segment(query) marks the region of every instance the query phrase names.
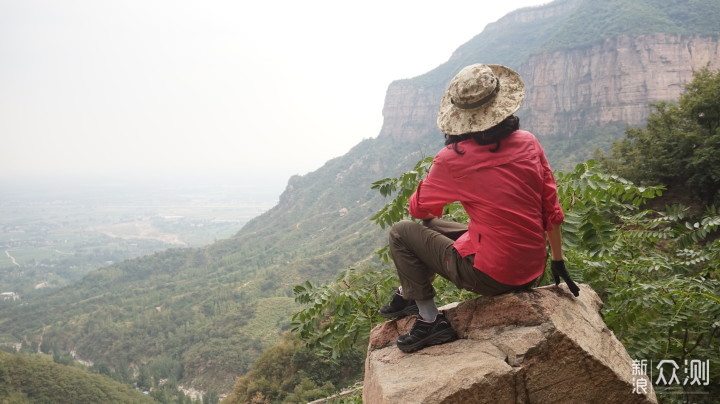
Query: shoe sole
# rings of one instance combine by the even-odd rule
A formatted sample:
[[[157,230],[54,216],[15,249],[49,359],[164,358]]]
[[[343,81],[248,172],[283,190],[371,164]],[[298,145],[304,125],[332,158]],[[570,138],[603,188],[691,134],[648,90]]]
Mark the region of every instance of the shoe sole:
[[[428,346],[443,344],[457,340],[458,338],[457,334],[454,329],[449,328],[431,335],[415,343],[407,345],[396,344],[400,350],[406,353],[409,353],[417,351]]]
[[[409,315],[414,315],[419,313],[419,310],[416,304],[405,308],[403,310],[391,313],[384,313],[380,312],[381,316],[388,319],[393,319],[405,317]]]

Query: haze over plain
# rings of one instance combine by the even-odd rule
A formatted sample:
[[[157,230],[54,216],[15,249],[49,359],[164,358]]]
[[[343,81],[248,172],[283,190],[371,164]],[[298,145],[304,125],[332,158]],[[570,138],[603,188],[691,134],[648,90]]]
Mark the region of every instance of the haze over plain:
[[[482,31],[485,26],[517,8],[542,4],[539,0],[512,0],[499,3],[464,1],[370,1],[351,3],[316,0],[299,2],[168,1],[73,0],[69,1],[8,0],[0,3],[0,128],[3,146],[0,150],[0,179],[30,181],[38,179],[112,181],[162,180],[233,181],[252,187],[268,185],[281,190],[289,176],[318,169],[325,161],[343,154],[362,139],[375,137],[381,128],[383,100],[387,86],[392,80],[417,76],[444,62],[455,48]]]

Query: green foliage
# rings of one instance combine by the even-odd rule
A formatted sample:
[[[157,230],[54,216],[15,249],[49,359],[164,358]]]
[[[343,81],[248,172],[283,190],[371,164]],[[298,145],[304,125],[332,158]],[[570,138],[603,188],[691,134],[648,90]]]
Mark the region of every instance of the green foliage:
[[[128,386],[114,381],[107,377],[87,372],[81,369],[58,364],[38,355],[22,354],[11,354],[0,351],[0,402],[19,403],[27,402],[38,403],[141,403],[150,403],[155,402],[150,398],[145,396]]]
[[[162,356],[153,360],[147,365],[148,371],[155,379],[155,385],[159,384],[160,380],[165,379],[177,382],[181,380],[183,376],[184,369],[181,361],[166,356]]]
[[[107,267],[92,273],[72,287],[24,304],[0,309],[1,328],[17,340],[25,340],[26,350],[37,350],[37,340],[42,336],[43,345],[50,346],[56,361],[67,364],[72,359],[67,352],[75,348],[79,357],[97,364],[93,370],[125,383],[138,382],[137,377],[142,368],[148,371],[139,382],[145,386],[157,386],[160,379],[168,379],[168,370],[156,365],[157,361],[173,361],[173,372],[177,383],[193,380],[196,388],[220,391],[229,389],[236,375],[246,372],[259,353],[282,335],[276,318],[291,309],[292,299],[285,296],[286,307],[263,305],[262,317],[275,320],[268,326],[245,329],[254,319],[256,308],[251,300],[258,300],[259,292],[248,277],[225,270],[221,257],[213,259],[206,249],[171,250]]]
[[[386,178],[372,183],[371,188],[377,190],[384,198],[396,193],[395,198],[380,209],[371,219],[383,229],[408,216],[407,202],[416,189],[418,183],[427,173],[432,165],[433,160],[432,156],[419,160],[412,170],[406,172],[395,178]]]
[[[620,177],[606,174],[599,170],[596,162],[591,160],[577,166],[573,172],[566,174],[558,173],[558,196],[565,213],[563,244],[567,248],[587,251],[590,257],[602,257],[610,255],[619,247],[614,236],[618,226],[617,222],[621,215],[631,214],[649,199],[661,195],[663,187],[639,187]]]
[[[397,282],[396,276],[389,270],[378,271],[370,268],[360,270],[348,269],[334,282],[321,286],[317,286],[308,281],[294,288],[297,303],[309,306],[294,314],[292,320],[293,331],[298,333],[312,347],[318,346],[329,349],[333,358],[343,352],[356,347],[359,341],[365,343],[370,330],[378,323],[384,321],[378,314],[378,309],[387,302],[389,292]]]
[[[228,404],[241,403],[306,403],[313,400],[329,396],[337,392],[336,386],[341,386],[357,379],[358,374],[362,374],[363,353],[357,350],[347,350],[335,357],[328,354],[327,350],[321,347],[310,348],[300,340],[297,334],[288,333],[281,341],[264,352],[254,364],[250,372],[238,379],[231,394],[223,402]]]
[[[720,70],[714,71],[705,68],[694,73],[693,80],[686,87],[686,91],[676,104],[665,102],[653,104],[654,110],[648,119],[646,127],[629,129],[626,138],[613,144],[610,155],[601,154],[600,159],[609,170],[638,183],[664,183],[677,199],[689,203],[696,199],[703,204],[720,203],[720,111]]]
[[[605,303],[603,312],[606,323],[620,338],[634,359],[672,359],[681,364],[687,359],[708,359],[713,364],[720,360],[720,241],[716,238],[720,219],[716,206],[698,215],[692,215],[682,206],[669,206],[663,213],[643,208],[645,200],[659,195],[660,187],[639,187],[614,175],[601,174],[595,165],[579,165],[573,173],[559,176],[558,182],[560,199],[566,212],[566,222],[563,227],[566,259],[578,279],[590,284],[599,294]],[[711,369],[711,379],[717,380],[719,370]]]

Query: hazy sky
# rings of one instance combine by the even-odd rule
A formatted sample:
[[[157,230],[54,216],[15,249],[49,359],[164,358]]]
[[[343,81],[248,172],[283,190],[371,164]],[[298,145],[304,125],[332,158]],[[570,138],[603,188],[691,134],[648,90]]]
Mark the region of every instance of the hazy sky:
[[[215,176],[222,172],[241,181],[252,179],[285,180],[292,174],[304,174],[320,167],[327,160],[342,155],[364,138],[376,137],[381,128],[384,93],[392,80],[412,77],[426,72],[446,61],[454,50],[495,21],[516,8],[547,3],[541,0],[469,1],[382,0],[345,1],[97,0],[0,0],[0,177],[109,176]]]

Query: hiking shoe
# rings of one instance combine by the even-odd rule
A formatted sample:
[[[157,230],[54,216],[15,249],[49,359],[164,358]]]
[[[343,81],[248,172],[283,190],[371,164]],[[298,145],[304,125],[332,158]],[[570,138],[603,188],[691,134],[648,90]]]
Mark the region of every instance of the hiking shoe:
[[[439,313],[434,322],[426,322],[419,318],[415,322],[412,328],[408,334],[404,334],[399,336],[396,343],[399,349],[406,353],[414,352],[428,346],[441,344],[453,341],[459,338],[449,322],[445,317],[443,313]]]
[[[380,315],[385,318],[392,319],[404,317],[409,315],[418,314],[419,312],[418,308],[414,300],[406,300],[396,291],[390,304],[381,307],[379,311]]]

